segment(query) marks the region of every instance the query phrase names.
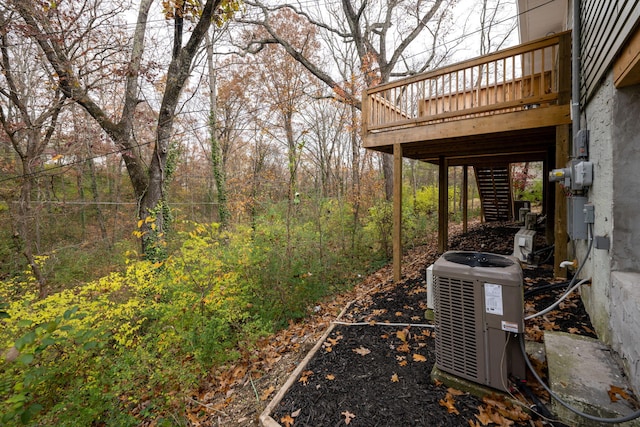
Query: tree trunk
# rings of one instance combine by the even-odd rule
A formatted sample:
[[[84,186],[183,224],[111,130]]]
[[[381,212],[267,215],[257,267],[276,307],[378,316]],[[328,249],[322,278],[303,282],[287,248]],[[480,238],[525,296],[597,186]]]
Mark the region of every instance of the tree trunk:
[[[89,157],[87,161],[90,177],[91,182],[90,182],[93,200],[95,205],[96,215],[97,213],[98,224],[101,232],[101,236],[103,240],[107,240],[108,237],[107,232],[105,216],[99,203],[99,195],[97,182],[97,178],[95,170],[95,165],[89,148],[88,150]]]
[[[218,138],[216,109],[217,111],[217,95],[216,72],[214,64],[214,58],[213,45],[207,31],[206,38],[206,43],[207,59],[209,71],[210,101],[210,142],[212,166],[212,172],[214,177],[217,193],[218,213],[219,221],[224,228],[228,223],[230,215],[227,204],[226,174],[222,152]]]
[[[34,179],[34,172],[31,167],[29,158],[22,158],[22,165],[23,177],[18,204],[17,225],[17,229],[13,236],[16,248],[26,259],[37,282],[39,298],[46,296],[46,279],[35,259],[33,249],[34,244],[33,237],[29,224],[32,213],[31,199],[31,195]]]
[[[391,154],[381,153],[383,165],[384,186],[385,190],[385,197],[387,201],[391,201],[393,198],[393,186],[394,188],[393,179],[393,158]]]

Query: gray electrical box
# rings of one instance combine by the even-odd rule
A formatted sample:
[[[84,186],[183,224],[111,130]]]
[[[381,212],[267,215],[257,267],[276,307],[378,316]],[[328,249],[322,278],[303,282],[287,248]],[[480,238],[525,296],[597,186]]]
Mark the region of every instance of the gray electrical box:
[[[572,163],[573,169],[573,179],[574,183],[572,186],[573,189],[581,190],[583,188],[591,186],[593,182],[593,163],[588,161],[578,161]]]
[[[584,205],[584,220],[586,224],[594,224],[595,220],[594,206],[592,203],[588,203]]]
[[[572,240],[586,240],[588,237],[588,230],[587,223],[585,220],[585,205],[587,202],[587,197],[574,195],[574,196],[568,198],[567,208],[568,218],[568,234]]]
[[[534,243],[536,231],[522,227],[514,237],[514,251],[513,256],[517,257],[520,261],[524,262],[528,262],[528,256],[533,252],[534,248]]]

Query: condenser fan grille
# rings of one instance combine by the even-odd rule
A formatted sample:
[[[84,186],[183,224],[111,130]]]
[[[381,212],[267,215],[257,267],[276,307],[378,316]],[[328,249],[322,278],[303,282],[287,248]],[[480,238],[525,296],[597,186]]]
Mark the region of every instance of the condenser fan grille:
[[[436,343],[438,350],[436,357],[437,364],[442,369],[447,370],[472,379],[476,379],[478,375],[478,338],[476,320],[477,315],[474,300],[474,282],[451,278],[438,277],[436,281],[436,291],[434,297],[436,320],[439,327],[436,337]]]
[[[479,252],[446,252],[443,256],[447,261],[472,267],[498,267],[502,268],[511,266],[515,263],[506,257],[494,254]]]

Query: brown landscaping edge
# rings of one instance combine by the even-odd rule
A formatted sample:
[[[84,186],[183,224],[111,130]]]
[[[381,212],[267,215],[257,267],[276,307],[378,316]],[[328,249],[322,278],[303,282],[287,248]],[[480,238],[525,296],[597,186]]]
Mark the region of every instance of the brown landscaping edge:
[[[355,300],[346,304],[342,310],[316,343],[314,346],[296,368],[290,375],[282,387],[266,407],[259,417],[260,425],[264,427],[282,427],[279,423],[270,416],[272,411],[280,402],[284,397],[289,389],[295,382],[298,377],[305,368],[309,362],[327,339],[329,335],[336,326],[334,322],[338,320],[343,316]]]

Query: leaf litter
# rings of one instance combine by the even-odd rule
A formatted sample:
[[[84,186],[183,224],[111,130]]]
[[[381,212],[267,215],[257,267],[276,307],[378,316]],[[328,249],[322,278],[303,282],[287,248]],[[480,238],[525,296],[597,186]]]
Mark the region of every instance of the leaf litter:
[[[369,426],[516,426],[542,426],[541,420],[533,419],[518,406],[495,399],[481,400],[469,394],[447,389],[440,381],[431,381],[430,374],[435,359],[434,340],[435,332],[429,329],[392,326],[398,323],[425,323],[426,296],[425,269],[439,257],[434,243],[410,250],[403,261],[404,280],[397,284],[393,283],[391,266],[387,266],[368,277],[352,291],[322,305],[322,309],[304,323],[292,324],[285,330],[265,340],[261,351],[246,358],[252,362],[219,372],[221,388],[202,392],[207,398],[192,410],[211,425],[259,426],[257,417],[268,402],[252,402],[239,396],[251,396],[248,377],[252,378],[263,395],[272,395],[272,386],[281,387],[287,376],[349,300],[349,308],[341,320],[366,324],[362,326],[336,325],[333,331],[271,414],[273,418],[288,427],[334,425]],[[573,295],[566,300],[565,311],[555,311],[527,323],[527,339],[543,341],[543,330],[554,329],[595,337],[590,321],[578,296]],[[470,232],[462,236],[459,229],[453,231],[450,243],[451,250],[476,250],[509,254],[516,229],[511,224],[489,223],[470,227]],[[552,275],[552,266],[525,269],[525,291],[558,282]],[[563,289],[534,295],[525,302],[526,315],[545,308],[557,299]],[[544,400],[546,394],[532,381],[528,381],[535,393]],[[533,359],[539,373],[545,377],[547,367]],[[624,393],[612,388],[613,399],[623,397]]]

